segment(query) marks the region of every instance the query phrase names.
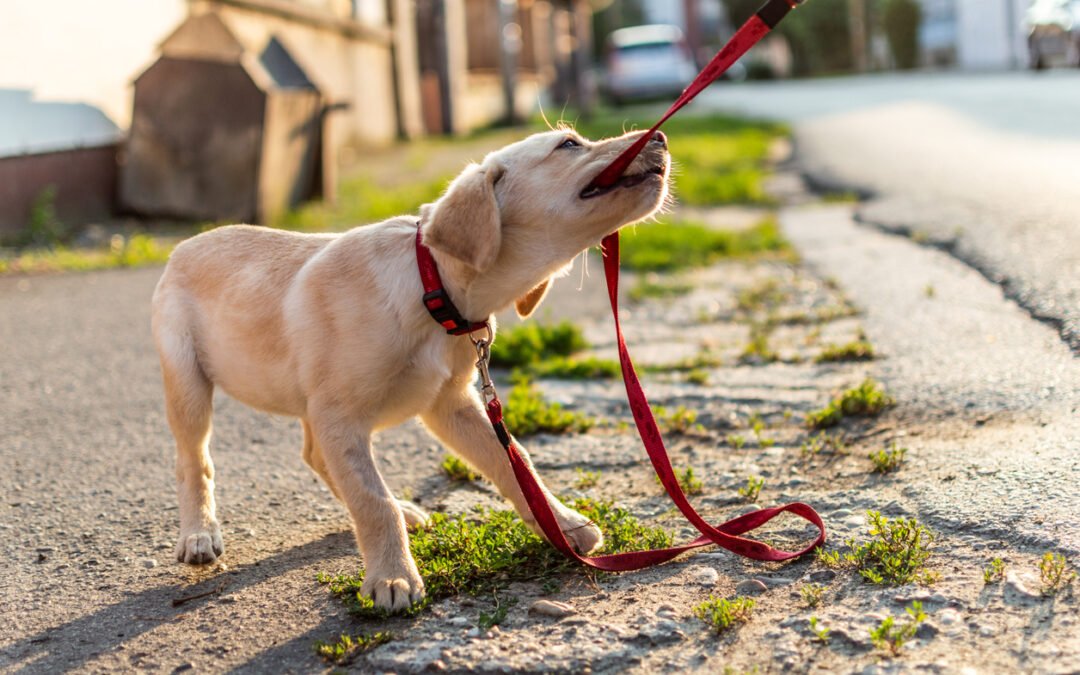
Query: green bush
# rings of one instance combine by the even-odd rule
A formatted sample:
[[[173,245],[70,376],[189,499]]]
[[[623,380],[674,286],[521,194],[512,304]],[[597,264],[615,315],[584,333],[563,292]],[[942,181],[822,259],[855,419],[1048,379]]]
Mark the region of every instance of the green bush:
[[[509,330],[500,331],[492,348],[491,364],[495,366],[508,367],[520,367],[538,363],[550,357],[566,357],[590,347],[580,328],[568,320],[555,325],[547,326],[534,322],[518,325]]]

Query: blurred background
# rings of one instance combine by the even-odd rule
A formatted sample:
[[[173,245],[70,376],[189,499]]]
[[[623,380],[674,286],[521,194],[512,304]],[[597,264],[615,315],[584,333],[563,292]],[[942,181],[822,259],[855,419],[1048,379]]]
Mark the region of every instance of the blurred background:
[[[759,4],[759,0],[160,0],[151,4],[140,0],[6,2],[0,27],[0,235],[8,245],[27,241],[27,226],[48,230],[50,219],[70,230],[120,215],[193,221],[245,221],[272,223],[297,205],[314,198],[334,199],[344,170],[373,149],[424,137],[465,136],[481,129],[531,120],[540,106],[586,119],[599,107],[672,98]],[[1080,66],[1080,1],[1057,0],[813,0],[794,13],[715,87],[738,91],[737,82],[816,78],[909,70],[969,74]]]

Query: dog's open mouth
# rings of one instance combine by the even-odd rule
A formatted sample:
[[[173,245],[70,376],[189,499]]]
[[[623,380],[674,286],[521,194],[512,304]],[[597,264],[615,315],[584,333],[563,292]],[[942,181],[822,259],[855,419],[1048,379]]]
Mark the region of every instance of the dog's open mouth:
[[[666,165],[658,165],[648,169],[644,172],[630,175],[625,175],[609,187],[601,187],[591,184],[582,191],[579,196],[582,199],[588,199],[600,196],[611,192],[620,187],[634,187],[641,184],[653,176],[658,176],[663,177],[666,171]]]

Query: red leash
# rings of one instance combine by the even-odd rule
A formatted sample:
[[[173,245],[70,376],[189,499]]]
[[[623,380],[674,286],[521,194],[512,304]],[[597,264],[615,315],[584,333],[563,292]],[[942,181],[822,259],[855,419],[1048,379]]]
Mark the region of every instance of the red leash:
[[[605,276],[615,325],[621,367],[632,415],[654,468],[664,488],[686,518],[702,535],[691,542],[670,548],[588,557],[579,555],[565,537],[536,477],[523,458],[504,424],[501,404],[488,371],[492,334],[487,322],[472,323],[462,318],[443,289],[430,251],[423,245],[419,229],[416,243],[418,262],[425,291],[424,302],[432,316],[454,336],[487,329],[488,338],[472,339],[478,354],[477,363],[488,415],[495,432],[506,452],[525,499],[545,536],[561,552],[583,564],[606,571],[629,571],[662,563],[692,549],[713,544],[753,560],[780,561],[802,556],[825,542],[826,535],[823,520],[810,506],[798,502],[751,512],[716,526],[705,521],[690,504],[678,482],[651,409],[637,376],[623,336],[618,310],[619,240],[617,231],[603,240]],[[713,81],[776,25],[800,0],[771,0],[746,23],[689,86],[654,127],[607,167],[592,183],[599,187],[611,186],[617,180],[661,125]],[[796,552],[781,551],[758,541],[739,536],[763,525],[786,511],[804,519],[817,527],[820,533],[808,547]]]

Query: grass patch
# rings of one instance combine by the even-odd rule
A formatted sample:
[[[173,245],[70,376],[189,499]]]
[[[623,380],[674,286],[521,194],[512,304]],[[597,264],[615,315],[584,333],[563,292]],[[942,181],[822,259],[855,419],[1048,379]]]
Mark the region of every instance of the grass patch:
[[[441,467],[444,472],[451,481],[460,482],[469,482],[478,480],[481,476],[473,471],[464,461],[453,455],[448,454],[444,458]]]
[[[790,290],[782,288],[780,281],[775,278],[767,278],[751,286],[739,290],[736,295],[736,308],[745,313],[762,312],[770,312],[786,301],[790,296]]]
[[[897,447],[895,440],[890,447],[874,452],[869,453],[869,457],[873,464],[873,471],[876,473],[885,474],[894,472],[899,470],[903,463],[907,452],[907,448]]]
[[[707,370],[698,368],[686,372],[685,379],[687,383],[703,386],[707,385],[709,381],[709,374]]]
[[[382,631],[374,633],[351,636],[343,633],[335,642],[316,641],[314,645],[315,652],[329,664],[344,666],[351,663],[362,654],[390,641],[394,638],[391,633]]]
[[[893,656],[899,656],[905,643],[914,637],[919,626],[927,618],[920,601],[915,601],[905,610],[909,618],[903,625],[898,625],[894,617],[887,617],[875,628],[870,629],[870,636],[872,641],[878,648],[886,650]]]
[[[173,245],[146,234],[136,234],[129,237],[117,234],[111,238],[109,247],[89,249],[64,247],[28,249],[9,258],[0,258],[0,274],[13,273],[39,273],[65,271],[85,271],[118,268],[130,268],[164,264],[172,251]]]
[[[547,401],[536,386],[528,378],[518,375],[509,393],[504,408],[504,420],[511,433],[520,437],[541,433],[552,433],[557,434],[587,431],[595,425],[595,420],[582,414],[563,410],[561,404]]]
[[[868,378],[857,387],[848,390],[821,409],[807,414],[806,423],[809,427],[816,429],[823,429],[836,426],[846,417],[873,417],[895,404],[894,399],[886,393],[879,383]]]
[[[532,365],[553,357],[568,357],[589,347],[581,328],[567,320],[553,325],[544,325],[534,322],[520,324],[507,331],[500,331],[496,341],[492,347],[491,364],[500,367],[520,367]]]
[[[435,202],[455,175],[451,174],[423,181],[414,181],[393,185],[382,185],[365,175],[346,179],[339,184],[337,199],[333,204],[321,201],[311,202],[283,215],[274,222],[273,226],[283,229],[306,232],[338,231],[373,223],[404,214],[416,214],[422,204]]]
[[[621,261],[626,269],[645,272],[666,272],[709,265],[726,258],[741,258],[769,254],[777,255],[792,254],[791,245],[783,236],[775,219],[768,218],[750,228],[739,230],[720,230],[689,221],[660,222],[640,225],[626,231],[620,243]]]
[[[765,482],[763,478],[759,476],[748,476],[746,485],[738,489],[738,494],[743,501],[747,503],[753,503],[757,501],[764,486]]]
[[[855,362],[873,360],[875,356],[874,346],[866,340],[855,340],[842,345],[830,344],[825,346],[819,354],[814,359],[815,363]]]
[[[720,634],[740,623],[745,623],[749,621],[756,603],[754,599],[740,596],[729,600],[710,595],[709,599],[694,608],[694,614],[710,626],[716,634]]]
[[[765,192],[763,182],[768,173],[768,151],[775,140],[788,134],[787,128],[779,124],[714,115],[674,117],[665,124],[671,154],[678,167],[673,177],[674,190],[681,203],[696,205],[727,203],[769,204],[773,201]],[[579,132],[593,139],[618,133],[624,130],[649,128],[653,121],[645,119],[627,119],[616,112],[594,116],[590,121],[576,125]]]
[[[1077,573],[1069,568],[1067,559],[1062,555],[1050,552],[1046,552],[1040,560],[1039,567],[1042,586],[1042,595],[1047,596],[1055,595],[1066,587],[1071,585],[1077,579]]]
[[[654,273],[650,273],[639,277],[629,291],[629,298],[635,302],[640,302],[646,299],[658,299],[678,297],[689,293],[694,289],[694,285],[675,279],[666,281]]]
[[[925,566],[931,555],[936,535],[913,519],[887,519],[878,512],[868,511],[870,541],[858,545],[851,538],[845,542],[848,552],[842,554],[838,551],[828,552],[818,548],[818,560],[829,567],[855,569],[867,582],[884,585],[901,585],[914,582],[928,584],[936,580],[936,575],[925,570]]]
[[[593,357],[578,358],[572,357],[556,356],[533,363],[525,367],[525,372],[534,377],[579,380],[608,379],[614,379],[620,376],[621,370],[619,363],[613,360]]]
[[[452,517],[439,513],[433,513],[427,526],[410,533],[410,548],[426,586],[427,596],[408,612],[414,616],[433,602],[465,593],[472,595],[495,593],[514,581],[542,581],[558,573],[580,568],[528,529],[512,511],[492,511]],[[672,537],[664,530],[644,525],[625,510],[611,503],[582,498],[573,502],[572,506],[599,526],[605,535],[604,554],[671,546]],[[318,581],[328,586],[331,593],[343,601],[351,613],[361,617],[382,619],[388,615],[383,611],[376,609],[369,598],[360,594],[363,577],[362,569],[357,575],[319,575]]]

